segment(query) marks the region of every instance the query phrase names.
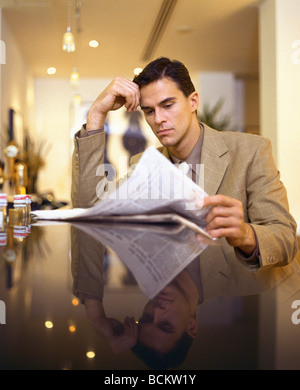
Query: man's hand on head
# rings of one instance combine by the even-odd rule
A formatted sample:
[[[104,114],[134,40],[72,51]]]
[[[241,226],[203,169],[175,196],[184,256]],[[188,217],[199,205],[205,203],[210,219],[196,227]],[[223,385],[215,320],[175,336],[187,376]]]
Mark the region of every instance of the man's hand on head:
[[[89,111],[86,128],[87,131],[99,129],[104,126],[108,112],[117,110],[123,106],[125,106],[128,112],[136,111],[140,103],[140,97],[139,86],[135,83],[127,79],[120,77],[115,77],[111,82],[99,95],[91,107]]]

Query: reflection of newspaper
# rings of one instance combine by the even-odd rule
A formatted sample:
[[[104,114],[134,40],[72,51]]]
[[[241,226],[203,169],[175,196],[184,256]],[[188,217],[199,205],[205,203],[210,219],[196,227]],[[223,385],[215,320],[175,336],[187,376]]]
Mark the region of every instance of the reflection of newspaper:
[[[202,188],[196,184],[188,177],[184,175],[172,163],[152,146],[145,151],[129,177],[125,180],[117,187],[116,183],[110,182],[107,183],[109,190],[105,198],[89,209],[53,210],[41,210],[33,212],[33,217],[38,219],[81,220],[103,220],[103,217],[121,216],[126,219],[124,216],[138,216],[139,221],[144,216],[144,222],[152,223],[150,215],[161,215],[161,222],[163,222],[164,215],[176,214],[180,217],[177,222],[189,224],[191,229],[207,235],[202,229],[205,227],[205,218],[207,210],[199,207],[195,204],[203,201],[203,197],[206,195]],[[99,187],[104,187],[102,182]],[[121,218],[117,221],[121,222]]]
[[[113,250],[132,273],[140,287],[147,297],[151,299],[156,295],[169,283],[189,264],[207,247],[207,244],[201,243],[195,238],[195,234],[189,229],[183,227],[173,230],[163,226],[124,224],[120,225],[110,224],[100,224],[79,222],[72,225],[85,232],[103,244]]]

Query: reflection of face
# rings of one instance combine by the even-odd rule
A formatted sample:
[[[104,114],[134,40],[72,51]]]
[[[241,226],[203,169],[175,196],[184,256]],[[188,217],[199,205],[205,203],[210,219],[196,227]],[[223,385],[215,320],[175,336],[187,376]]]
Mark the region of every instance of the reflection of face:
[[[139,321],[139,341],[144,344],[162,353],[166,353],[170,351],[188,328],[191,320],[193,320],[193,314],[191,314],[190,306],[183,292],[176,284],[170,284],[156,297],[148,302]]]
[[[145,119],[150,126],[153,132],[162,144],[167,147],[173,147],[177,148],[187,142],[190,142],[190,135],[193,131],[195,111],[198,104],[198,96],[195,91],[187,98],[173,80],[166,77],[153,82],[140,88],[141,103],[141,107],[145,115]]]

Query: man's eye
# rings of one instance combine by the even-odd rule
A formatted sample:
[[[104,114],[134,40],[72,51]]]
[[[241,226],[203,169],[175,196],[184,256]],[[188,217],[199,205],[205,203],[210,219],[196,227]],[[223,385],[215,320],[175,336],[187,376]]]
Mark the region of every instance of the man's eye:
[[[146,110],[148,111],[144,111],[145,115],[147,115],[147,116],[152,114],[153,112],[153,110]]]
[[[166,333],[174,333],[174,325],[173,327],[170,323],[166,322],[162,322],[158,324],[158,328],[165,332]]]

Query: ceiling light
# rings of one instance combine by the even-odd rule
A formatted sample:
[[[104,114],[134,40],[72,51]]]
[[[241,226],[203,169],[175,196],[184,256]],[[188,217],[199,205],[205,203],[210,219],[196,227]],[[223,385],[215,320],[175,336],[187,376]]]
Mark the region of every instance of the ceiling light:
[[[73,68],[73,70],[70,76],[70,83],[72,86],[76,86],[79,85],[79,73],[77,69],[78,68]]]
[[[56,73],[56,68],[54,67],[49,67],[47,70],[47,74],[52,75]]]
[[[99,46],[99,42],[95,40],[91,40],[89,43],[89,46],[93,48],[95,48]]]
[[[68,25],[67,30],[63,37],[63,45],[62,47],[64,51],[70,52],[74,52],[75,50],[75,42],[73,34],[72,34],[70,26],[69,27]]]
[[[68,7],[68,21],[67,30],[63,36],[63,43],[62,47],[63,51],[72,52],[76,51],[75,50],[75,42],[73,34],[71,31],[71,4],[69,0]]]

